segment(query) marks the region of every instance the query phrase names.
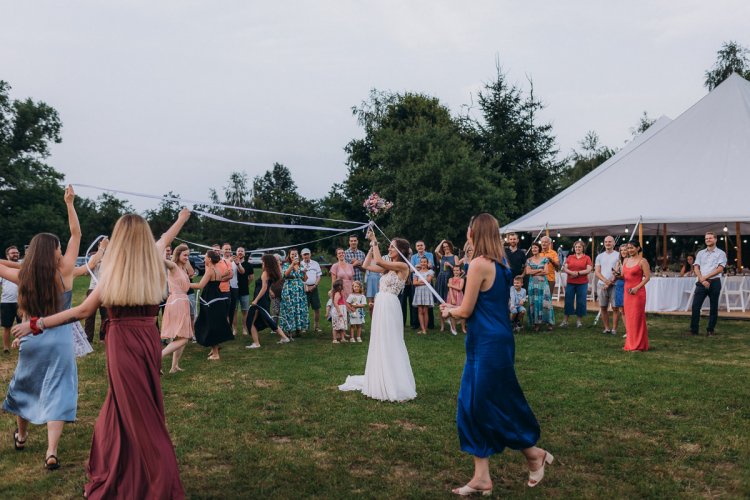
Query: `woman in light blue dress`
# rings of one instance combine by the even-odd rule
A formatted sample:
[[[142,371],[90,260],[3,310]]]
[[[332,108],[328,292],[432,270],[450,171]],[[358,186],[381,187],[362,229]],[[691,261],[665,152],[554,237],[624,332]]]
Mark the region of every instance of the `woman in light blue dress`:
[[[24,450],[28,434],[28,424],[48,424],[48,446],[45,456],[45,468],[52,470],[59,468],[57,449],[65,422],[76,421],[78,387],[77,370],[74,351],[73,324],[66,324],[53,328],[43,329],[43,325],[36,325],[36,318],[53,314],[71,307],[73,277],[81,236],[80,225],[73,205],[74,195],[72,187],[68,186],[65,193],[71,236],[63,257],[59,239],[54,235],[47,233],[38,234],[30,242],[21,270],[10,269],[0,266],[0,276],[18,283],[19,295],[19,308],[27,320],[31,319],[37,328],[37,334],[16,339],[12,345],[19,348],[18,362],[3,404],[3,410],[16,415],[17,427],[13,434],[14,446],[17,451]]]

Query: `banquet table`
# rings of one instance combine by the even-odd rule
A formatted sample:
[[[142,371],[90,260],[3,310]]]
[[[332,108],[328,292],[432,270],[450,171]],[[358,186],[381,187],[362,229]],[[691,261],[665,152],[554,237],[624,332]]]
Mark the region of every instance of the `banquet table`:
[[[652,276],[651,280],[646,284],[646,312],[655,312],[684,311],[690,309],[688,302],[696,281],[695,277],[668,277]],[[727,299],[723,293],[728,290],[743,290],[746,294],[746,301],[750,296],[750,276],[728,276],[722,279],[722,293],[719,303],[719,310],[726,310]],[[729,300],[731,307],[738,306],[739,297],[730,295]],[[704,307],[708,308],[708,299],[704,303]]]

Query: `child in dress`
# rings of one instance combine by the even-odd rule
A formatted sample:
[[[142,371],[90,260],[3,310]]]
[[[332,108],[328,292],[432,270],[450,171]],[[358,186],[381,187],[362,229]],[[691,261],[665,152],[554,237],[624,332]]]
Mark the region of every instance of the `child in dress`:
[[[332,286],[332,305],[330,311],[332,322],[332,332],[333,338],[332,343],[337,344],[341,342],[345,342],[345,336],[347,328],[347,315],[346,302],[343,297],[343,280],[336,280]]]
[[[523,305],[526,301],[527,295],[526,290],[522,288],[523,284],[523,276],[516,276],[513,281],[513,286],[510,291],[510,304],[511,320],[515,331],[520,331],[523,324],[523,320],[526,310]]]
[[[346,300],[349,313],[350,337],[350,343],[362,342],[361,337],[362,325],[365,321],[365,313],[364,308],[367,307],[367,300],[366,296],[362,294],[362,284],[358,281],[354,281],[352,287],[352,292]]]
[[[434,301],[433,296],[425,284],[427,282],[431,282],[434,275],[433,271],[429,269],[429,260],[425,257],[421,257],[419,263],[419,270],[426,280],[424,281],[415,273],[413,278],[414,294],[412,305],[417,307],[420,329],[417,333],[419,335],[426,335],[428,323],[428,310],[434,306]]]
[[[332,322],[331,312],[333,303],[332,296],[332,289],[327,292],[328,299],[326,303],[325,316],[325,317],[328,322]]]
[[[453,306],[461,306],[463,299],[463,292],[465,281],[462,275],[462,266],[453,266],[452,272],[453,276],[448,281],[448,292],[447,303]],[[466,323],[462,320],[458,320],[461,324],[463,333],[466,333]],[[453,323],[453,319],[448,320]],[[451,328],[455,330],[455,326]]]

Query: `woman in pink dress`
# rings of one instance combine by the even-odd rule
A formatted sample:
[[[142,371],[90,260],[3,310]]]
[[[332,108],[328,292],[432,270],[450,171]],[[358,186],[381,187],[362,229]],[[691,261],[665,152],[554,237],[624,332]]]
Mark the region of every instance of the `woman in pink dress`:
[[[336,249],[337,262],[331,267],[330,272],[332,280],[332,283],[340,279],[343,283],[343,298],[344,302],[352,292],[352,287],[354,279],[354,267],[345,261],[344,251],[341,247]]]
[[[183,371],[179,365],[179,361],[186,345],[193,335],[193,324],[190,313],[190,302],[187,295],[191,282],[189,276],[192,269],[188,261],[189,251],[188,246],[180,243],[173,252],[171,261],[167,261],[168,273],[167,278],[169,293],[164,310],[161,331],[161,338],[172,341],[162,351],[162,359],[172,353],[172,362],[170,373],[174,374],[179,371]]]
[[[650,270],[648,262],[642,255],[642,250],[638,242],[630,241],[627,247],[629,257],[622,263],[622,273],[625,281],[624,314],[627,327],[627,335],[624,350],[629,351],[646,351],[649,347],[645,310],[646,300],[645,284],[650,280]]]
[[[84,302],[75,308],[42,318],[32,318],[37,329],[43,330],[72,322],[89,316],[103,304],[108,310],[107,332],[105,338],[109,389],[95,424],[87,470],[89,481],[83,488],[88,499],[131,498],[183,499],[185,495],[180,479],[175,452],[167,429],[159,371],[161,360],[161,346],[155,320],[167,281],[163,257],[165,248],[174,238],[190,216],[190,210],[182,209],[177,220],[156,243],[147,221],[137,214],[123,215],[115,225],[103,264],[99,284]],[[30,321],[15,326],[14,334],[20,338],[32,332]]]

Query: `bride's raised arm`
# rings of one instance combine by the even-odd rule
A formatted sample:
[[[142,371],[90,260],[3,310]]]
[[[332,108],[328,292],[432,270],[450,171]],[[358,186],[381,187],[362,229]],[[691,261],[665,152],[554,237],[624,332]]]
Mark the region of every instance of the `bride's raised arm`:
[[[408,273],[409,267],[406,262],[396,261],[385,261],[382,257],[376,240],[373,240],[374,244],[372,247],[373,258],[377,266],[385,270],[391,271],[395,271],[399,273],[403,273],[404,272]]]
[[[373,251],[371,247],[367,254],[365,259],[361,267],[364,269],[372,272],[381,273],[386,272],[383,268],[377,265],[373,261]]]

